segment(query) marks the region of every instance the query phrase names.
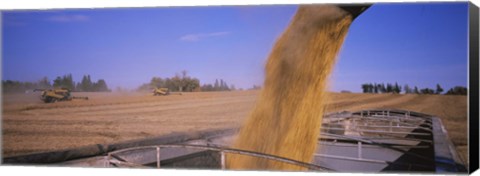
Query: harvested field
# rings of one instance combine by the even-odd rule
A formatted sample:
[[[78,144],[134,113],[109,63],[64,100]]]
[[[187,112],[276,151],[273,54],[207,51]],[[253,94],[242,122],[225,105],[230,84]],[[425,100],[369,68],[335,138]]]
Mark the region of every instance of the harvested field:
[[[2,148],[4,156],[10,156],[45,151],[49,151],[100,143],[109,143],[161,135],[173,132],[196,131],[200,130],[239,127],[252,109],[256,100],[259,91],[234,91],[232,92],[206,92],[186,93],[182,95],[156,96],[146,93],[73,93],[74,96],[90,96],[88,101],[79,100],[46,104],[40,101],[37,94],[2,94]],[[372,108],[396,108],[420,112],[435,115],[441,118],[462,159],[466,162],[467,154],[467,96],[435,95],[411,95],[377,94],[330,93],[327,105],[327,112],[348,111]]]

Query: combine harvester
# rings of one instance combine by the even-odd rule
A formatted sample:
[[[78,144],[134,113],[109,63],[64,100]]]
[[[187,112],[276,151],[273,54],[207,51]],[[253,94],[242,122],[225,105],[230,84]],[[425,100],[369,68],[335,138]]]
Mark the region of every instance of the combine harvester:
[[[154,96],[163,96],[161,95],[165,96],[170,94],[170,92],[168,88],[154,88],[153,91],[152,90]]]
[[[354,112],[344,112],[329,114],[324,117],[321,135],[317,143],[317,150],[311,163],[306,163],[286,158],[250,151],[240,150],[228,147],[232,142],[238,129],[229,129],[191,133],[177,133],[159,137],[112,144],[100,144],[62,151],[56,151],[4,158],[4,164],[22,164],[53,165],[87,167],[123,167],[146,168],[168,168],[225,169],[226,153],[230,153],[264,158],[301,166],[313,171],[346,172],[424,172],[447,173],[467,173],[466,167],[460,159],[441,122],[440,118],[425,114],[415,112],[399,110],[379,109],[381,110],[366,110]]]
[[[45,102],[46,103],[53,103],[59,101],[70,101],[74,99],[81,99],[88,100],[88,97],[75,97],[71,96],[71,92],[69,89],[65,88],[60,88],[58,89],[35,89],[34,92],[41,91],[41,100]]]
[[[172,92],[167,88],[154,88],[152,92],[153,94],[153,96],[160,96],[175,95],[182,95],[182,93],[180,92]]]

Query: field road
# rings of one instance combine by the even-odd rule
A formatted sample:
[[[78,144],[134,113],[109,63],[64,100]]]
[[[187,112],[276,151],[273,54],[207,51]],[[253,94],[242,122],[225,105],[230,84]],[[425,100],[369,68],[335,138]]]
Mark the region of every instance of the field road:
[[[59,102],[51,104],[45,104],[39,100],[38,93],[22,94],[2,94],[2,148],[4,157],[43,151],[49,151],[102,143],[109,143],[161,135],[173,132],[179,132],[236,127],[240,127],[245,118],[254,106],[258,91],[233,91],[231,92],[205,92],[185,93],[181,95],[159,96],[155,97],[148,93],[73,93],[74,96],[89,96],[89,101],[77,100],[69,102]],[[426,95],[370,94],[346,93],[330,93],[326,112],[349,111],[373,108],[395,108],[420,112],[434,115],[440,117],[446,128],[462,159],[467,162],[467,96]]]

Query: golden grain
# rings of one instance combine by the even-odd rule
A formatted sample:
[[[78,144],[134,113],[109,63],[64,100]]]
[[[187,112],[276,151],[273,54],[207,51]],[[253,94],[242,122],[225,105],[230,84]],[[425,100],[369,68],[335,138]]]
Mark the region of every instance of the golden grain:
[[[336,57],[340,49],[352,20],[350,15],[334,6],[302,6],[298,10],[291,23],[283,34],[278,40],[273,48],[266,65],[266,74],[264,84],[256,105],[253,111],[240,131],[237,140],[232,147],[274,155],[310,163],[315,150],[321,124],[322,116],[326,99],[326,90],[327,80],[335,63]],[[279,170],[301,170],[305,168],[281,162],[254,157],[233,154],[227,156],[227,165],[228,169]]]

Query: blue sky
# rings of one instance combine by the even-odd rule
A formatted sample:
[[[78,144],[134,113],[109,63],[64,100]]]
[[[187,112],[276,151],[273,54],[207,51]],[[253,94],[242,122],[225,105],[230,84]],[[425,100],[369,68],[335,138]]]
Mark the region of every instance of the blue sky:
[[[45,76],[52,80],[57,76],[72,73],[75,81],[80,81],[83,74],[90,74],[93,80],[105,79],[110,88],[114,89],[118,86],[133,89],[150,80],[153,76],[168,77],[187,69],[189,75],[199,78],[202,83],[213,83],[217,77],[241,88],[250,88],[253,84],[262,85],[264,64],[276,39],[283,31],[296,11],[297,6],[228,6],[206,7],[148,8],[92,9],[78,10],[18,11],[2,12],[2,80],[36,81]],[[330,89],[334,91],[347,90],[359,92],[361,84],[367,82],[395,82],[423,87],[433,87],[439,82],[445,89],[458,85],[467,86],[467,3],[429,4],[375,4],[354,21],[339,56],[331,81]]]

